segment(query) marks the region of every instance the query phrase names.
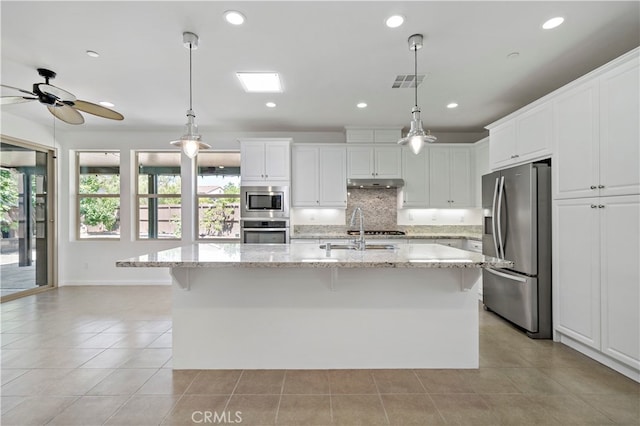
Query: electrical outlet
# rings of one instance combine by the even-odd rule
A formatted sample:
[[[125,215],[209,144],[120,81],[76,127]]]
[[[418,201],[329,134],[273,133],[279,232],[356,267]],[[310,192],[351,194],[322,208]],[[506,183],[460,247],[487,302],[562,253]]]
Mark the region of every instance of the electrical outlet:
[[[315,216],[310,216],[309,220],[311,221],[315,221]]]
[[[463,223],[464,223],[465,219],[464,221],[464,216],[460,216],[460,222]]]
[[[408,220],[410,221],[414,221],[414,217],[412,213],[409,213],[408,216]]]
[[[437,219],[436,215],[434,214],[431,219],[432,221],[436,221]]]

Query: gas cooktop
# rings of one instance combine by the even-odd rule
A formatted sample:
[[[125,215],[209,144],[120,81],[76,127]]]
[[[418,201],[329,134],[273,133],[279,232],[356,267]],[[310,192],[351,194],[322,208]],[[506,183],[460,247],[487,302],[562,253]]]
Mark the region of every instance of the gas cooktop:
[[[389,230],[365,230],[363,235],[405,235],[405,231]],[[346,232],[349,235],[358,235],[361,233],[357,230],[350,230]]]

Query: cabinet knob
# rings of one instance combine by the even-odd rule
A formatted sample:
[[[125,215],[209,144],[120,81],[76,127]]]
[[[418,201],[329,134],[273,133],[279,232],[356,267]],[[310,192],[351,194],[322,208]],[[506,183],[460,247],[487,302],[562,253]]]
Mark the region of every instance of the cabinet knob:
[[[265,177],[264,174],[261,174],[261,177],[264,178]]]
[[[598,205],[598,208],[602,209],[606,207],[603,205]]]
[[[591,184],[590,189],[594,190],[598,188],[596,187],[598,186],[592,185]]]
[[[268,175],[265,174],[265,178],[268,178]]]
[[[603,189],[601,188],[605,188],[605,186],[603,185],[598,185],[598,188]]]
[[[594,204],[591,204],[590,208],[591,206],[592,210],[594,208],[598,208],[598,206]]]
[[[319,204],[319,200],[317,200],[316,203]]]

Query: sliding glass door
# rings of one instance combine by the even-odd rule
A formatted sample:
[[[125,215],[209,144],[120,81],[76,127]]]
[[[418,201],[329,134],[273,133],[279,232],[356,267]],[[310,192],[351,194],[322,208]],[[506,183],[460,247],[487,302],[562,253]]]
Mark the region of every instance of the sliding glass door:
[[[25,294],[30,294],[44,288],[50,287],[54,285],[53,239],[54,213],[53,151],[45,148],[41,148],[21,142],[3,138],[0,147],[0,227],[1,231],[0,250],[1,295],[3,301]]]

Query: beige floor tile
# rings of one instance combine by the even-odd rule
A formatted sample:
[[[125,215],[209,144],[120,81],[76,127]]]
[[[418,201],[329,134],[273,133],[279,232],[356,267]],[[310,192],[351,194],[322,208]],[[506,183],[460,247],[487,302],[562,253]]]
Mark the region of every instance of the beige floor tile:
[[[205,370],[200,372],[193,380],[185,392],[187,394],[209,394],[211,395],[218,394],[228,395],[232,394],[237,385],[239,379],[242,372],[241,370]]]
[[[132,357],[119,367],[122,368],[160,368],[172,357],[172,349],[162,348],[157,348],[153,349],[147,348],[141,351]]]
[[[22,402],[7,412],[2,414],[0,423],[4,426],[19,426],[44,425],[60,413],[77,399],[77,397],[40,396],[36,397],[25,398]]]
[[[383,394],[381,396],[388,419],[391,425],[440,425],[445,424],[443,418],[440,414],[429,396],[425,394]]]
[[[360,425],[366,426],[373,425],[380,425],[389,424],[379,395],[357,395],[353,394],[347,395],[334,395],[331,396],[332,411],[334,424],[339,425],[347,425],[351,426]]]
[[[332,394],[377,394],[378,392],[371,370],[329,370],[330,390]]]
[[[104,350],[80,366],[79,368],[117,368],[119,367],[131,358],[139,354],[142,349],[131,349],[124,348],[118,349],[110,348]]]
[[[155,340],[148,345],[147,348],[172,348],[172,333],[164,333]]]
[[[225,411],[229,397],[228,395],[184,395],[179,399],[165,419],[162,424],[164,425],[179,426],[186,425],[191,426],[198,423],[205,424],[206,419],[212,419],[208,424],[213,424],[213,413],[219,416],[226,415]],[[222,421],[217,423],[224,424]]]
[[[145,348],[159,337],[161,336],[161,333],[152,333],[132,332],[126,337],[113,344],[110,348]]]
[[[579,395],[577,396],[592,407],[596,409],[618,424],[632,425],[633,424],[640,425],[640,397],[636,394],[613,394],[611,395]]]
[[[2,332],[0,335],[0,346],[3,348],[9,348],[9,344],[10,345],[19,341],[23,339],[31,337],[33,335],[25,333],[23,334],[14,333],[16,334]],[[2,328],[3,321],[0,321],[0,328]]]
[[[238,416],[241,418],[241,422],[237,422],[243,426],[250,425],[271,425],[275,423],[276,416],[280,395],[265,395],[248,394],[244,395],[232,395],[226,408],[226,412],[234,419]]]
[[[516,394],[483,394],[482,397],[489,407],[489,411],[495,414],[498,419],[498,424],[511,425],[564,425],[557,420],[552,414],[545,410],[546,406],[539,404],[534,400],[529,399],[526,395]]]
[[[281,394],[284,381],[285,371],[283,370],[244,370],[240,378],[237,386],[234,392],[236,394]]]
[[[157,369],[118,369],[112,373],[94,387],[87,392],[88,395],[99,396],[131,395],[138,391],[145,383],[152,376],[157,372]]]
[[[127,401],[105,424],[111,426],[153,426],[161,424],[167,415],[172,409],[179,398],[178,396],[138,396],[136,395]]]
[[[509,347],[498,347],[494,346],[484,347],[481,342],[480,349],[480,357],[479,363],[480,367],[532,367],[533,365],[523,358],[515,351]]]
[[[430,394],[431,397],[438,411],[445,420],[446,424],[465,425],[479,425],[486,426],[499,424],[500,417],[496,411],[491,409],[481,396],[476,394],[468,394],[457,393],[453,394]]]
[[[32,370],[28,369],[5,369],[3,368],[0,375],[1,383],[3,385],[8,383],[20,376]]]
[[[614,422],[594,408],[574,395],[529,395],[528,398],[543,408],[561,425],[605,425],[614,424]]]
[[[142,395],[182,395],[192,382],[199,372],[196,370],[180,370],[160,369],[138,390],[137,394]]]
[[[519,390],[502,370],[497,368],[484,368],[476,370],[472,369],[466,370],[459,370],[464,380],[475,393],[519,393]]]
[[[163,321],[138,321],[137,326],[137,332],[158,333],[164,333],[171,329],[172,323],[170,320],[165,320]]]
[[[414,371],[428,393],[441,393],[445,394],[456,393],[473,393],[474,391],[469,382],[465,381],[463,376],[459,370],[449,369],[451,370],[441,369],[420,369]]]
[[[84,396],[79,398],[54,418],[46,425],[73,426],[71,425],[85,426],[102,425],[124,404],[128,397],[124,396]]]
[[[519,392],[526,394],[565,394],[569,393],[569,390],[547,375],[536,368],[507,368],[502,370],[506,376],[510,379]]]
[[[331,404],[330,397],[327,393],[326,395],[283,395],[280,401],[276,422],[279,425],[303,425],[310,426],[331,424]]]
[[[1,386],[2,396],[27,396],[42,395],[42,392],[52,387],[73,370],[71,369],[31,369],[31,370],[5,385]]]
[[[6,413],[15,407],[26,399],[28,397],[18,396],[0,396],[0,411],[2,414]],[[0,424],[2,423],[0,420]]]
[[[640,391],[640,385],[630,379],[610,370],[594,369],[590,370],[586,370],[578,368],[542,368],[539,370],[566,388],[572,393],[579,394],[603,394],[626,393],[634,393],[638,394]]]
[[[110,347],[119,341],[127,337],[127,334],[123,333],[101,333],[95,335],[92,337],[85,340],[77,345],[76,347],[81,348],[99,348],[106,349]]]
[[[426,393],[425,389],[417,377],[413,370],[399,369],[392,369],[390,370],[373,370],[373,377],[379,393],[383,394],[404,393]]]
[[[283,391],[284,394],[330,394],[329,378],[327,370],[287,370],[286,372]]]
[[[41,349],[37,351],[44,351],[42,356],[34,366],[34,368],[77,368],[82,365],[103,351],[105,349],[90,349],[75,348],[71,349]]]

